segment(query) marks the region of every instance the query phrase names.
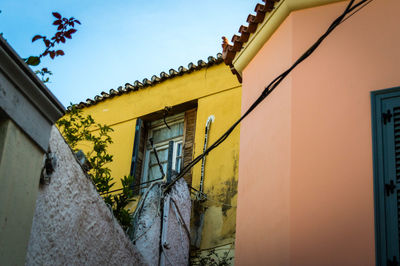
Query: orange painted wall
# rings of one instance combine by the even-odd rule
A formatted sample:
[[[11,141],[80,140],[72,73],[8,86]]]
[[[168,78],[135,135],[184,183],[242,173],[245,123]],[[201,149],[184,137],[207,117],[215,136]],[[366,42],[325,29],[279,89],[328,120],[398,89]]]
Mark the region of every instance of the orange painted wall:
[[[241,124],[241,136],[235,265],[375,265],[372,154],[370,91],[400,86],[400,50],[399,17],[400,2],[396,0],[376,0],[338,27],[311,57],[297,68],[284,83]],[[344,9],[347,1],[293,12],[284,22],[243,71],[242,111],[258,96],[264,86],[293,62],[326,30],[328,26]]]

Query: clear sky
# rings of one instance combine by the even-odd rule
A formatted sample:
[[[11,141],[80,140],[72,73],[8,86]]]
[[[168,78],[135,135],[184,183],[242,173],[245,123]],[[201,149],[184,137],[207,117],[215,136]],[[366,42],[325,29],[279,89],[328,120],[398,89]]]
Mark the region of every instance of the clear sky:
[[[51,25],[54,19],[51,13],[55,10],[65,17],[74,17],[83,23],[70,41],[60,47],[65,52],[65,56],[57,57],[54,61],[50,59],[43,60],[39,67],[47,67],[54,73],[47,86],[65,106],[92,98],[101,92],[143,79],[172,68],[176,69],[181,65],[186,66],[190,62],[196,63],[200,59],[205,61],[209,55],[215,56],[221,50],[222,36],[227,36],[229,40],[238,30],[240,25],[245,24],[248,13],[253,13],[257,0],[98,0],[0,0],[0,33],[22,57],[41,54],[43,47],[42,41],[31,42],[32,36],[39,34],[51,37],[56,29]]]

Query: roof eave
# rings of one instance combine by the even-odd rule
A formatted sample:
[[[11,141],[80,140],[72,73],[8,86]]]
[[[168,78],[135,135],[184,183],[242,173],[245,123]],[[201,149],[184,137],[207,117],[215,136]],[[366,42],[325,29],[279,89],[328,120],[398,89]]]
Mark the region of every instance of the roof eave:
[[[14,82],[18,82],[17,86],[20,91],[35,105],[37,109],[41,111],[44,116],[52,123],[58,120],[61,116],[65,114],[65,108],[59,101],[30,68],[19,56],[11,46],[7,42],[4,38],[0,36],[0,45],[1,67],[5,74],[11,78]]]
[[[259,24],[255,32],[251,34],[247,42],[243,44],[243,48],[238,52],[236,54],[232,61],[233,66],[241,77],[244,69],[252,59],[269,39],[276,30],[283,22],[288,17],[290,13],[297,10],[309,8],[328,4],[337,2],[346,1],[344,0],[282,0],[277,2],[274,9],[266,15],[262,23]]]

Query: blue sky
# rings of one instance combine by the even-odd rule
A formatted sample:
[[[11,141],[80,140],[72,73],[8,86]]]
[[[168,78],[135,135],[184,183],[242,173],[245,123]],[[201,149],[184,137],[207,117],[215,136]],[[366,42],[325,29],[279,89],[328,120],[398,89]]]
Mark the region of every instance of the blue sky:
[[[72,39],[60,47],[66,54],[53,60],[44,59],[39,67],[47,67],[54,73],[47,85],[60,101],[66,106],[91,98],[103,91],[150,77],[155,74],[193,62],[196,63],[200,59],[206,60],[208,56],[221,52],[221,36],[227,36],[229,40],[246,21],[247,15],[253,11],[258,0],[118,0],[114,1],[96,0],[0,0],[0,31],[21,57],[40,54],[43,48],[41,41],[31,43],[32,37],[37,34],[52,36],[56,28],[51,25],[54,19],[51,13],[55,10],[65,17],[75,17],[82,22]]]

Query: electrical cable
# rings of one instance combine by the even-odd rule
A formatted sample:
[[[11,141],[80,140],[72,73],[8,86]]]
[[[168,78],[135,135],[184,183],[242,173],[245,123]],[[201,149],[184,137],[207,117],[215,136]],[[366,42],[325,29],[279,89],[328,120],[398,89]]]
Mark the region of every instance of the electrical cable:
[[[190,236],[190,230],[187,225],[181,213],[175,200],[171,197],[171,201],[172,201],[175,208],[179,215],[181,222],[180,222],[181,224],[184,228],[189,239],[189,241],[191,237]]]
[[[185,252],[184,241],[182,233],[182,229],[183,225],[181,220],[180,222],[180,217],[179,219],[177,212],[177,208],[175,204],[174,207],[174,211],[177,221],[180,226],[179,228],[180,230],[179,229],[180,237],[180,242],[182,250],[181,251]],[[188,236],[188,243],[190,243],[190,233]],[[187,257],[185,253],[184,255],[185,259]],[[172,197],[171,198],[172,200]]]
[[[152,183],[157,181],[165,179],[162,177],[160,178],[158,178],[150,181],[139,183],[140,184],[131,185],[130,188],[135,192],[141,189],[145,188],[147,187],[140,187],[140,186]],[[119,191],[123,190],[125,188],[119,188],[121,189],[117,189],[110,191],[102,193],[100,193],[100,195],[104,195]],[[135,189],[133,188],[138,187],[140,188]],[[118,193],[121,194],[123,193]],[[116,195],[118,195],[117,193]]]
[[[354,7],[356,7],[360,6],[360,7],[351,13],[340,22],[340,24],[343,23],[351,17],[362,9],[373,1],[375,0],[367,0],[367,1],[361,4],[361,6],[357,4],[358,5]]]
[[[216,249],[224,247],[228,245],[231,245],[230,249],[232,246],[233,244],[234,246],[235,241],[234,241],[229,243],[218,245],[213,247],[201,249],[196,250],[193,252],[199,253],[204,251]]]
[[[197,191],[197,193],[192,192],[193,194],[196,198],[196,200],[198,199],[202,199],[211,201],[220,204],[218,205],[222,205],[233,208],[237,208],[237,206],[235,206],[228,204],[225,203],[214,199],[209,197],[209,195],[207,195],[207,194],[203,192]],[[199,195],[200,193],[200,197]]]
[[[144,203],[147,198],[148,195],[155,185],[162,185],[161,181],[156,183],[153,183],[151,184],[149,189],[147,190],[146,191],[138,204],[132,216],[132,220],[135,221],[139,215],[144,206]],[[160,214],[161,198],[162,198],[161,194],[159,198],[158,196],[158,206],[156,207],[157,213],[152,220],[153,220],[150,226],[146,227],[148,228],[138,236],[137,236],[131,241],[134,245],[135,243],[135,242],[147,233],[155,223],[157,217],[161,216]],[[160,195],[162,192],[160,188],[160,190]]]
[[[180,173],[165,187],[164,191],[167,192],[174,185],[176,181],[183,177],[186,173],[204,157],[208,155],[208,153],[217,147],[227,139],[228,137],[242,120],[248,116],[260,103],[272,93],[275,89],[295,68],[312,54],[326,38],[336,27],[342,23],[346,16],[352,12],[360,6],[360,8],[354,12],[358,12],[361,8],[365,7],[365,3],[371,0],[362,0],[353,6],[355,0],[350,0],[350,1],[343,13],[333,21],[324,34],[300,57],[296,61],[293,65],[284,72],[277,77],[270,83],[266,87],[261,94],[238,120],[218,139],[208,148],[200,155],[198,156],[182,169]]]

